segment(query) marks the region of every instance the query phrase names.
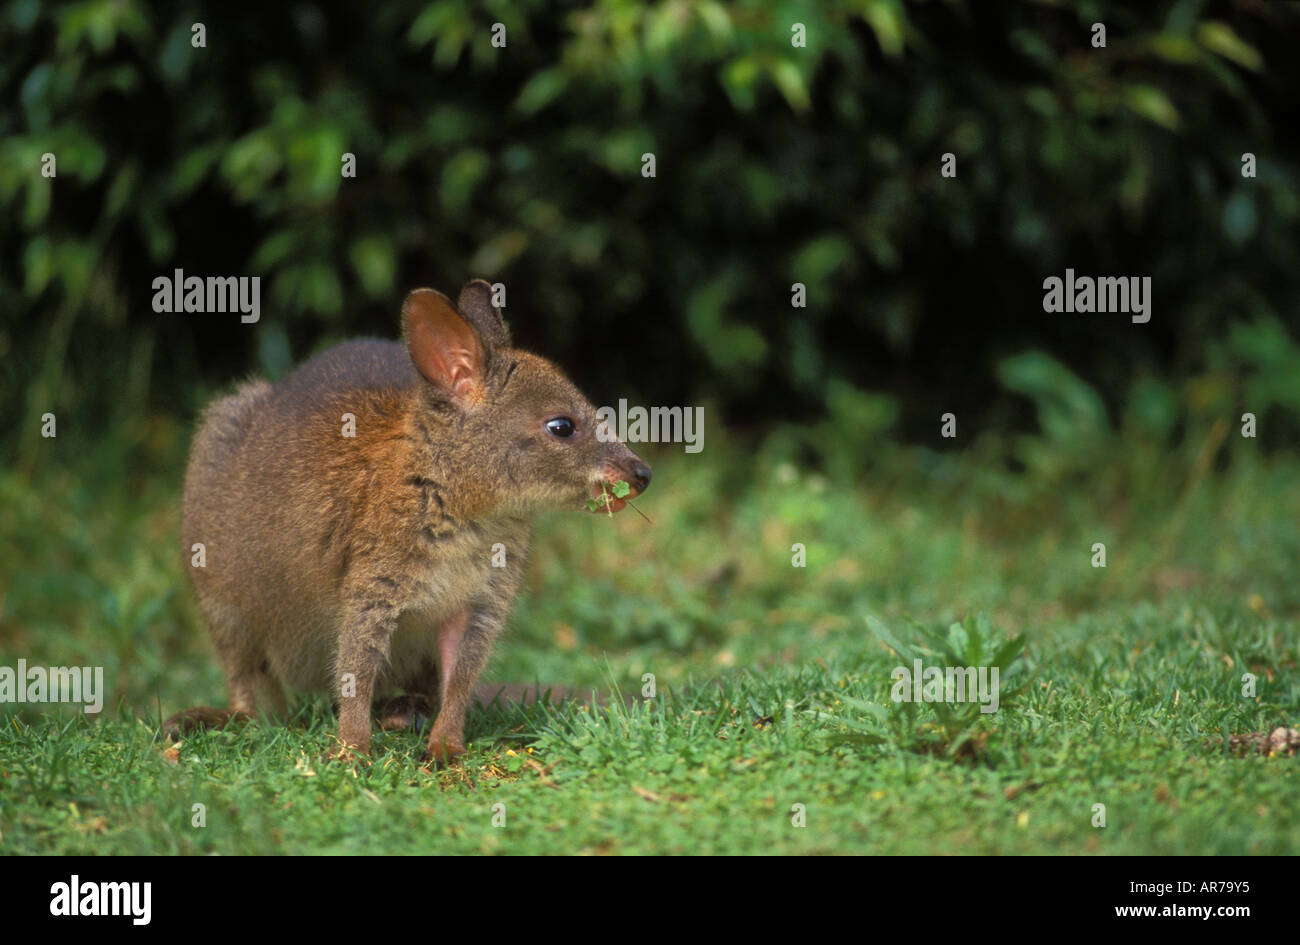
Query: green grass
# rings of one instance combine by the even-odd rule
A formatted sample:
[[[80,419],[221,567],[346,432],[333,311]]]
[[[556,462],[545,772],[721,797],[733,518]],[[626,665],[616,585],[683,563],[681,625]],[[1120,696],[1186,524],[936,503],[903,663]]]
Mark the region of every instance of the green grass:
[[[109,697],[101,717],[35,705],[0,714],[0,851],[7,853],[1296,853],[1300,848],[1298,757],[1229,757],[1206,741],[1296,723],[1300,467],[1293,458],[1266,460],[1234,437],[1196,436],[1168,453],[1117,440],[1078,454],[980,441],[958,454],[885,446],[824,476],[799,471],[800,435],[779,430],[758,446],[714,439],[700,456],[648,451],[656,483],[638,503],[653,525],[634,515],[550,515],[538,530],[527,587],[488,678],[622,690],[630,705],[492,706],[469,716],[470,752],[453,771],[421,771],[419,733],[377,733],[372,763],[356,767],[324,761],[335,721],[323,700],[303,702],[290,723],[195,735],[169,761],[154,738],[160,713],[224,701],[223,683],[183,579],[176,538],[183,431],[164,428],[130,449],[105,440],[98,455],[55,440],[36,474],[0,473],[0,664],[103,665]],[[891,669],[904,661],[884,640],[906,648],[972,613],[985,613],[995,643],[1023,634],[1027,643],[998,713],[973,720],[963,751],[930,705],[908,712],[889,700]],[[643,673],[655,674],[658,698],[640,699]],[[1259,676],[1257,698],[1241,696],[1243,672]],[[1090,566],[1095,541],[1107,543],[1107,568]],[[807,567],[791,567],[793,543],[806,545]],[[1094,804],[1105,804],[1107,827],[1092,827]],[[205,805],[206,827],[192,827],[193,804]],[[806,827],[792,826],[794,804],[804,805]],[[492,826],[496,804],[504,804],[505,826]]]

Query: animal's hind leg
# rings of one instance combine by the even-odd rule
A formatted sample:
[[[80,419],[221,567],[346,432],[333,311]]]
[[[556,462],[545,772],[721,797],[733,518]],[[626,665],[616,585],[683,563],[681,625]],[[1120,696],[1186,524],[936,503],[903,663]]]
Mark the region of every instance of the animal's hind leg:
[[[263,661],[259,668],[255,683],[256,689],[264,695],[266,704],[269,704],[271,716],[284,722],[288,717],[288,704],[284,688],[269,666],[267,662]]]
[[[256,693],[258,680],[263,675],[258,661],[250,660],[246,654],[240,653],[233,659],[227,661],[226,666],[229,704],[231,711],[244,714],[251,715],[256,711]]]
[[[215,621],[210,621],[213,639],[226,671],[229,706],[225,709],[203,706],[187,709],[172,716],[163,723],[161,736],[166,739],[175,739],[192,732],[226,725],[232,722],[244,723],[252,719],[256,711],[256,692],[259,681],[266,680],[273,684],[272,696],[274,701],[279,685],[269,674],[265,659],[251,648],[246,635],[221,631]],[[283,694],[280,690],[278,700],[283,704]]]

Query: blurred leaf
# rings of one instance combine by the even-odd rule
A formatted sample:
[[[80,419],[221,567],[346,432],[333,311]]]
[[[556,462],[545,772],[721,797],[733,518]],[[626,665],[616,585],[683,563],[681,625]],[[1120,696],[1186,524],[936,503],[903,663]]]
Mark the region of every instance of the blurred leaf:
[[[50,179],[40,178],[34,180],[28,185],[26,193],[27,199],[25,203],[22,221],[24,229],[29,230],[35,229],[45,221],[50,209],[55,181]]]
[[[1189,37],[1170,33],[1163,33],[1153,36],[1150,40],[1150,48],[1157,56],[1166,61],[1180,65],[1188,65],[1199,61],[1203,54],[1196,44]]]
[[[181,156],[174,173],[169,181],[169,197],[176,199],[184,198],[208,177],[226,149],[222,144],[214,144],[207,146],[200,146]]]
[[[1252,71],[1259,71],[1264,63],[1258,51],[1243,41],[1229,25],[1218,21],[1206,21],[1197,26],[1197,39],[1206,48]]]
[[[465,212],[473,198],[476,187],[487,174],[490,168],[490,160],[484,152],[471,149],[459,152],[450,159],[444,167],[440,186],[440,200],[444,207],[453,215],[460,215]]]
[[[1166,443],[1178,420],[1179,412],[1178,400],[1167,384],[1147,376],[1135,384],[1127,403],[1127,411],[1136,421],[1145,437],[1159,444]]]
[[[494,237],[481,246],[469,261],[469,268],[472,272],[489,276],[494,276],[501,272],[510,262],[524,252],[529,243],[529,235],[521,230],[509,230]]]
[[[565,91],[568,83],[568,76],[558,68],[540,70],[531,77],[515,100],[514,107],[524,114],[531,115],[541,110],[554,101]]]
[[[687,302],[686,315],[693,336],[711,362],[721,371],[731,373],[751,368],[762,362],[767,352],[766,342],[759,333],[749,326],[732,322],[727,318],[727,311],[739,285],[734,273],[726,272],[695,290]]]
[[[1229,197],[1223,208],[1223,226],[1224,234],[1231,243],[1238,244],[1245,243],[1253,237],[1256,231],[1257,221],[1254,199],[1247,193],[1239,191]]]
[[[1172,131],[1180,130],[1181,120],[1178,111],[1162,90],[1154,86],[1146,85],[1134,85],[1125,88],[1125,100],[1133,111],[1160,126]]]
[[[859,13],[871,28],[883,52],[887,57],[896,58],[901,57],[904,47],[904,31],[905,17],[901,5],[895,0],[860,0]]]
[[[384,234],[369,234],[358,239],[350,246],[349,259],[365,291],[373,298],[385,298],[393,293],[395,285],[395,257],[391,239]]]
[[[258,337],[258,357],[261,373],[271,380],[275,380],[285,375],[292,367],[292,356],[287,336],[282,321],[269,321],[259,326]]]
[[[298,244],[300,237],[298,233],[292,230],[281,230],[268,237],[253,253],[251,260],[251,266],[257,271],[268,271],[278,268],[282,262],[291,256]]]
[[[52,279],[55,269],[55,258],[51,249],[49,237],[44,234],[38,234],[28,241],[23,253],[25,281],[24,292],[29,297],[35,297],[41,294]]]
[[[811,108],[811,101],[801,72],[795,64],[784,58],[773,63],[770,70],[773,80],[791,108],[799,113]]]
[[[809,286],[825,287],[831,277],[845,265],[852,253],[852,248],[846,239],[838,233],[829,233],[815,238],[804,245],[791,261],[790,275],[792,280],[802,282]]]
[[[752,55],[745,55],[731,60],[721,71],[722,83],[734,106],[741,111],[752,111],[756,104],[755,88],[761,73],[761,67],[758,58]]]
[[[230,185],[237,200],[245,202],[255,199],[282,167],[283,161],[280,151],[267,130],[259,129],[248,134],[232,144],[227,151],[221,164],[222,175]]]
[[[1031,399],[1037,408],[1039,423],[1048,438],[1058,443],[1091,439],[1107,431],[1108,422],[1104,405],[1094,390],[1057,360],[1040,351],[1031,351],[1003,359],[998,365],[998,377],[1004,386]]]
[[[113,178],[105,199],[104,216],[110,219],[116,219],[122,212],[135,193],[139,174],[138,165],[133,161],[122,168]]]
[[[714,0],[697,0],[692,6],[693,12],[715,39],[730,40],[734,34],[732,19],[730,13],[725,5]]]

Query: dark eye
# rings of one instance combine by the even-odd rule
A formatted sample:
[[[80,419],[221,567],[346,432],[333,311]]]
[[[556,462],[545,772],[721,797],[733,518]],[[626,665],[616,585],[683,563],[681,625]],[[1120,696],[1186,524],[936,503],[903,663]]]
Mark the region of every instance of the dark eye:
[[[574,422],[570,418],[564,417],[556,417],[547,421],[545,425],[548,432],[559,438],[567,438],[572,436],[576,430]]]

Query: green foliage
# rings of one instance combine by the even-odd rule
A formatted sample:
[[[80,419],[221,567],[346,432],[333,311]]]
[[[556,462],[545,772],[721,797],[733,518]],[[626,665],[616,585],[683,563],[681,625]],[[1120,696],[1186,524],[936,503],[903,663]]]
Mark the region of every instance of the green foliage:
[[[1002,360],[998,366],[998,376],[1004,387],[1031,400],[1035,407],[1040,435],[1019,437],[1017,455],[1038,481],[1058,481],[1065,475],[1095,460],[1102,451],[1110,426],[1104,403],[1095,390],[1061,363],[1043,352],[1031,351]]]
[[[1247,369],[1243,402],[1261,413],[1276,407],[1289,413],[1300,413],[1300,347],[1276,319],[1262,319],[1252,323],[1235,325],[1227,340],[1227,349],[1230,357]]]
[[[987,616],[981,614],[975,617],[967,616],[963,622],[951,624],[945,637],[914,622],[913,627],[922,641],[912,645],[899,644],[879,619],[868,618],[874,634],[905,662],[910,674],[913,662],[918,660],[941,671],[963,667],[981,668],[990,673],[996,666],[999,675],[996,683],[1000,708],[1010,706],[1014,702],[1015,688],[1002,688],[1003,683],[1012,682],[1025,641],[1023,634],[1005,642],[996,638]],[[943,701],[929,702],[919,706],[913,701],[896,702],[895,730],[899,743],[914,750],[937,750],[953,757],[973,744],[981,731],[987,731],[988,716],[980,712],[979,704],[967,693],[967,701],[952,703]],[[927,713],[933,714],[936,723],[917,729],[918,718]]]
[[[1232,9],[1230,19],[1196,3],[938,4],[601,1],[562,11],[538,0],[499,3],[480,11],[457,0],[403,1],[376,11],[272,4],[209,24],[207,48],[191,47],[192,11],[133,0],[0,4],[0,210],[1,399],[22,405],[21,429],[4,446],[29,456],[43,410],[76,411],[86,429],[125,422],[137,444],[148,434],[135,419],[146,409],[192,411],[205,391],[255,367],[273,374],[325,342],[359,332],[392,336],[400,295],[417,283],[451,289],[473,273],[508,283],[517,336],[581,371],[595,390],[668,404],[710,399],[727,417],[855,421],[854,391],[893,397],[913,439],[917,423],[960,405],[981,428],[1019,418],[997,376],[1008,355],[1039,351],[1116,404],[1146,376],[1162,377],[1180,396],[1219,345],[1262,323],[1286,339],[1298,332],[1292,241],[1300,206],[1289,95],[1297,14],[1283,5]],[[1151,273],[1157,288],[1154,320],[1140,331],[1106,317],[1046,317],[1039,307],[1040,279],[1069,265],[1086,272]],[[179,266],[194,272],[261,275],[265,316],[251,331],[213,316],[155,315],[150,280]],[[1268,385],[1247,393],[1271,398],[1279,437],[1300,435],[1295,399]],[[1109,24],[1109,48],[1091,50],[1088,25],[1098,18]],[[938,177],[939,156],[951,150],[959,159],[956,181]],[[1240,178],[1242,152],[1258,154],[1258,179]],[[807,286],[808,308],[789,308],[791,283]],[[643,153],[657,155],[658,177],[640,177]],[[40,176],[43,154],[57,155],[58,178]],[[507,26],[507,48],[491,46],[491,23]],[[356,155],[357,177],[340,176],[342,154]],[[793,23],[805,26],[807,47],[791,45]]]
[[[600,497],[587,499],[586,504],[590,511],[596,511],[603,508],[612,517],[613,509],[611,504],[612,498],[626,498],[630,493],[630,484],[625,481],[620,480],[607,489],[606,484],[602,483]]]

